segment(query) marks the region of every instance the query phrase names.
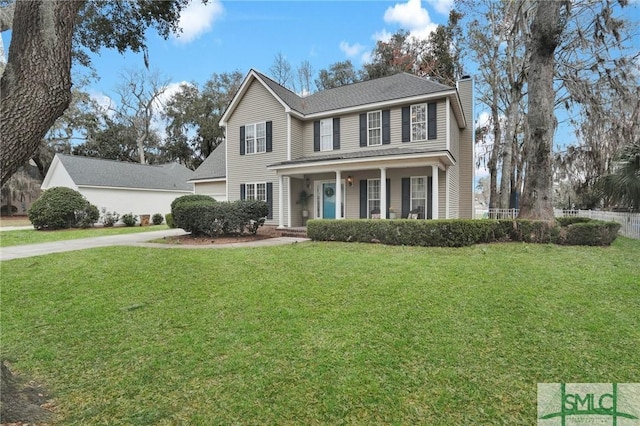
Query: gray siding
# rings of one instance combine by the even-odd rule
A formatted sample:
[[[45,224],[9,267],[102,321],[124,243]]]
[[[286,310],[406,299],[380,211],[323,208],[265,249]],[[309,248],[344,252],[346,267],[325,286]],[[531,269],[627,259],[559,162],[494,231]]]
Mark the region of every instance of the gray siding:
[[[292,150],[291,159],[293,160],[302,158],[304,155],[304,151],[303,147],[305,142],[303,140],[303,133],[304,123],[300,120],[296,118],[292,117],[291,120],[291,142]],[[313,139],[310,140],[311,144],[313,144]],[[313,146],[311,148],[313,151]]]
[[[266,222],[270,224],[278,224],[279,212],[278,208],[279,188],[279,179],[274,171],[266,170],[268,165],[287,160],[287,120],[284,108],[264,87],[261,83],[254,80],[251,84],[242,100],[228,120],[227,129],[228,145],[227,149],[228,173],[228,200],[232,201],[240,199],[240,185],[244,183],[263,182],[273,182],[273,219]],[[272,152],[244,155],[240,155],[240,138],[239,132],[240,126],[263,121],[272,121],[273,137],[273,148]],[[288,197],[286,185],[284,189],[285,221],[286,225]]]
[[[459,81],[458,86],[460,98],[467,122],[467,128],[460,130],[460,147],[459,162],[460,166],[459,203],[459,217],[464,218],[472,218],[474,213],[473,206],[473,182],[474,178],[475,162],[473,140],[474,127],[473,104],[473,83],[471,79]]]
[[[437,110],[437,139],[404,143],[402,143],[402,132],[401,107],[390,108],[390,121],[391,143],[388,145],[383,145],[368,147],[360,147],[359,140],[359,120],[360,112],[356,113],[347,114],[339,116],[340,120],[340,137],[341,141],[340,152],[360,152],[369,150],[386,149],[392,147],[423,148],[427,148],[437,151],[446,149],[446,101],[443,99],[438,101]],[[303,136],[302,140],[304,157],[312,157],[318,155],[325,155],[331,152],[314,152],[313,147],[313,127],[314,119],[304,122]]]
[[[460,156],[460,149],[459,126],[454,114],[451,110],[450,115],[450,130],[450,151],[455,160],[455,165],[449,167],[447,171],[449,178],[449,218],[459,218],[459,188],[460,182],[459,180],[461,159]]]

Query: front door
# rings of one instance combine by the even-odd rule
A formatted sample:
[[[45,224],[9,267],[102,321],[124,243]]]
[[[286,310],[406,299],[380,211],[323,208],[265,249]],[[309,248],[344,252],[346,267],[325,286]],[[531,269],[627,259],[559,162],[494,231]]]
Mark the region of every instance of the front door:
[[[335,183],[322,183],[322,197],[323,213],[322,217],[325,219],[335,219],[335,211],[336,201],[335,190],[336,188]]]

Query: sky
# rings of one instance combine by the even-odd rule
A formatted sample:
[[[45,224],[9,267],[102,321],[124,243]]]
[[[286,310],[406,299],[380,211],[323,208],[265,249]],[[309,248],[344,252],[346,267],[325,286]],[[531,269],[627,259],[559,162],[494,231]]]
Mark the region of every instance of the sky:
[[[439,24],[445,24],[454,0],[433,0],[281,1],[209,0],[205,6],[198,0],[193,0],[181,16],[182,35],[164,40],[152,28],[146,32],[151,71],[157,70],[166,80],[172,81],[166,93],[167,98],[176,91],[181,83],[192,82],[202,86],[213,73],[231,72],[237,70],[245,74],[252,68],[268,75],[276,55],[280,53],[286,58],[294,69],[303,61],[308,60],[316,73],[336,62],[350,59],[357,70],[365,63],[378,40],[385,40],[399,29],[408,30],[414,36],[425,38]],[[103,49],[100,53],[92,56],[92,62],[99,79],[83,89],[102,103],[109,102],[124,70],[144,70],[143,55],[129,52],[122,55],[115,50]],[[631,5],[624,10],[627,18],[640,23],[640,0],[631,0]],[[561,127],[556,135],[556,141],[575,142],[575,136],[571,129]],[[474,121],[482,122],[488,115],[476,101]],[[8,50],[10,31],[2,34],[5,50]],[[474,64],[466,63],[465,73],[475,74]],[[487,172],[481,167],[476,174],[481,177]],[[640,52],[640,40],[636,39],[633,44]]]

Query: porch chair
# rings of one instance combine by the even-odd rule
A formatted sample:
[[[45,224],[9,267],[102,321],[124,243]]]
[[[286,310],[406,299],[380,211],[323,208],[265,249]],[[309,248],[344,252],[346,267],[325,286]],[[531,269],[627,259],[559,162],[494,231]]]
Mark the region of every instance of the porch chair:
[[[419,219],[420,214],[422,210],[421,206],[418,207],[410,211],[407,217],[407,219]]]
[[[371,218],[374,219],[380,219],[380,209],[376,208],[371,211]]]

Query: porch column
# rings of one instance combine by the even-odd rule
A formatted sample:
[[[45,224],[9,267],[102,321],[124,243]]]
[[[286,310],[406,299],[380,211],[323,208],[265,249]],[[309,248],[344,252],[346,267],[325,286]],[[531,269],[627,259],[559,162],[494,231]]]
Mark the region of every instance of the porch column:
[[[284,176],[280,174],[279,179],[278,204],[279,209],[278,220],[278,227],[283,229],[284,225],[284,210],[283,206],[284,202]]]
[[[387,193],[386,186],[386,168],[380,168],[380,219],[386,219],[386,208],[387,204],[386,193]]]
[[[342,199],[341,176],[341,171],[337,169],[336,174],[336,186],[335,195],[336,199],[335,206],[335,219],[342,219]]]
[[[438,188],[439,187],[438,180],[438,165],[432,165],[432,219],[438,219],[438,213],[439,205],[438,201],[439,197]]]

